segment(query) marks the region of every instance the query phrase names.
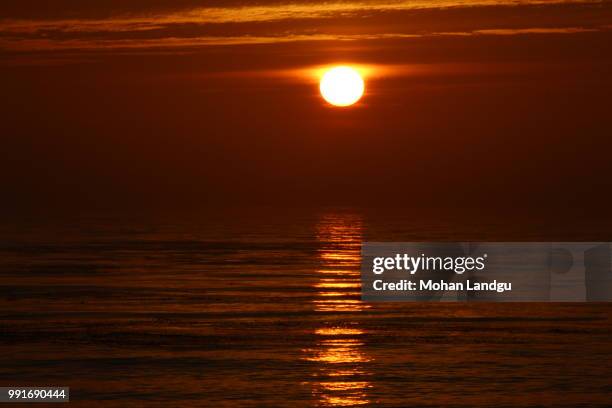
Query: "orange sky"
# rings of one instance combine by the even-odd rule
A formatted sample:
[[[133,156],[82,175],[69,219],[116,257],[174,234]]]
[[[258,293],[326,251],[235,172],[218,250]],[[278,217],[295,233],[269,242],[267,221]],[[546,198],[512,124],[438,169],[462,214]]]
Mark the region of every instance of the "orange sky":
[[[44,205],[61,207],[99,205],[193,205],[262,202],[273,203],[374,204],[396,200],[413,205],[453,206],[457,200],[471,205],[520,203],[544,209],[570,201],[593,206],[604,203],[609,186],[612,119],[609,110],[612,80],[612,1],[349,1],[296,3],[223,1],[57,0],[51,6],[36,0],[11,0],[0,3],[0,83],[4,95],[0,104],[4,151],[0,167],[7,207],[21,209]],[[331,110],[321,100],[315,83],[303,72],[337,62],[363,64],[374,68],[363,99],[357,106],[343,111]]]

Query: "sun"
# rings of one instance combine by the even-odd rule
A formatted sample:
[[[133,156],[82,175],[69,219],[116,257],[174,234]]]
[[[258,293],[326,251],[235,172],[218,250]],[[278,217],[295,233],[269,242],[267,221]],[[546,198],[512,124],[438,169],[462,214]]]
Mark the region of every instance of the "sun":
[[[352,105],[359,101],[364,94],[365,86],[363,78],[356,69],[346,66],[337,66],[326,70],[320,81],[320,91],[324,99],[333,106],[344,107]]]

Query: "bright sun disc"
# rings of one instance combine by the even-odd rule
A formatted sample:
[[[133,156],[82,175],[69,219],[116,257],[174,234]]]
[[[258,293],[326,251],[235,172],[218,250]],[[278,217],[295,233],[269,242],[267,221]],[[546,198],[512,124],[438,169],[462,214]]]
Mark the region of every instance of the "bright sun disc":
[[[352,105],[358,101],[362,96],[364,92],[364,82],[360,74],[353,68],[345,66],[337,66],[326,71],[320,81],[320,91],[324,99],[331,104],[336,106],[343,107]]]

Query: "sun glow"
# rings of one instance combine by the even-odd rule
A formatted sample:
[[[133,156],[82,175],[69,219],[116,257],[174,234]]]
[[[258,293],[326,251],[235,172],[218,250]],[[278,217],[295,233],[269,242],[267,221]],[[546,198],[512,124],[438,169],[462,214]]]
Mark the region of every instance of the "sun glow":
[[[363,95],[365,88],[364,80],[359,72],[355,69],[348,66],[337,66],[325,71],[320,81],[320,91],[324,99],[329,103],[335,106],[344,107],[355,104]]]

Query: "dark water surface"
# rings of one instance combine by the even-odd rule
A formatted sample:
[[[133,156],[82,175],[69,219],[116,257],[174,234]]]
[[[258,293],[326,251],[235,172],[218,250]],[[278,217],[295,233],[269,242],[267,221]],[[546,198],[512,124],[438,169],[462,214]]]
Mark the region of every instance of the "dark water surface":
[[[459,225],[446,220],[418,221],[418,217],[390,217],[347,211],[327,211],[303,215],[221,214],[186,220],[95,218],[49,222],[21,221],[3,226],[0,244],[0,385],[71,386],[71,406],[327,406],[373,405],[378,406],[608,406],[612,401],[612,307],[607,304],[471,304],[425,303],[366,304],[360,301],[359,252],[362,240],[610,240],[605,234],[611,228],[582,223],[573,229],[531,223],[530,230],[506,219]]]

